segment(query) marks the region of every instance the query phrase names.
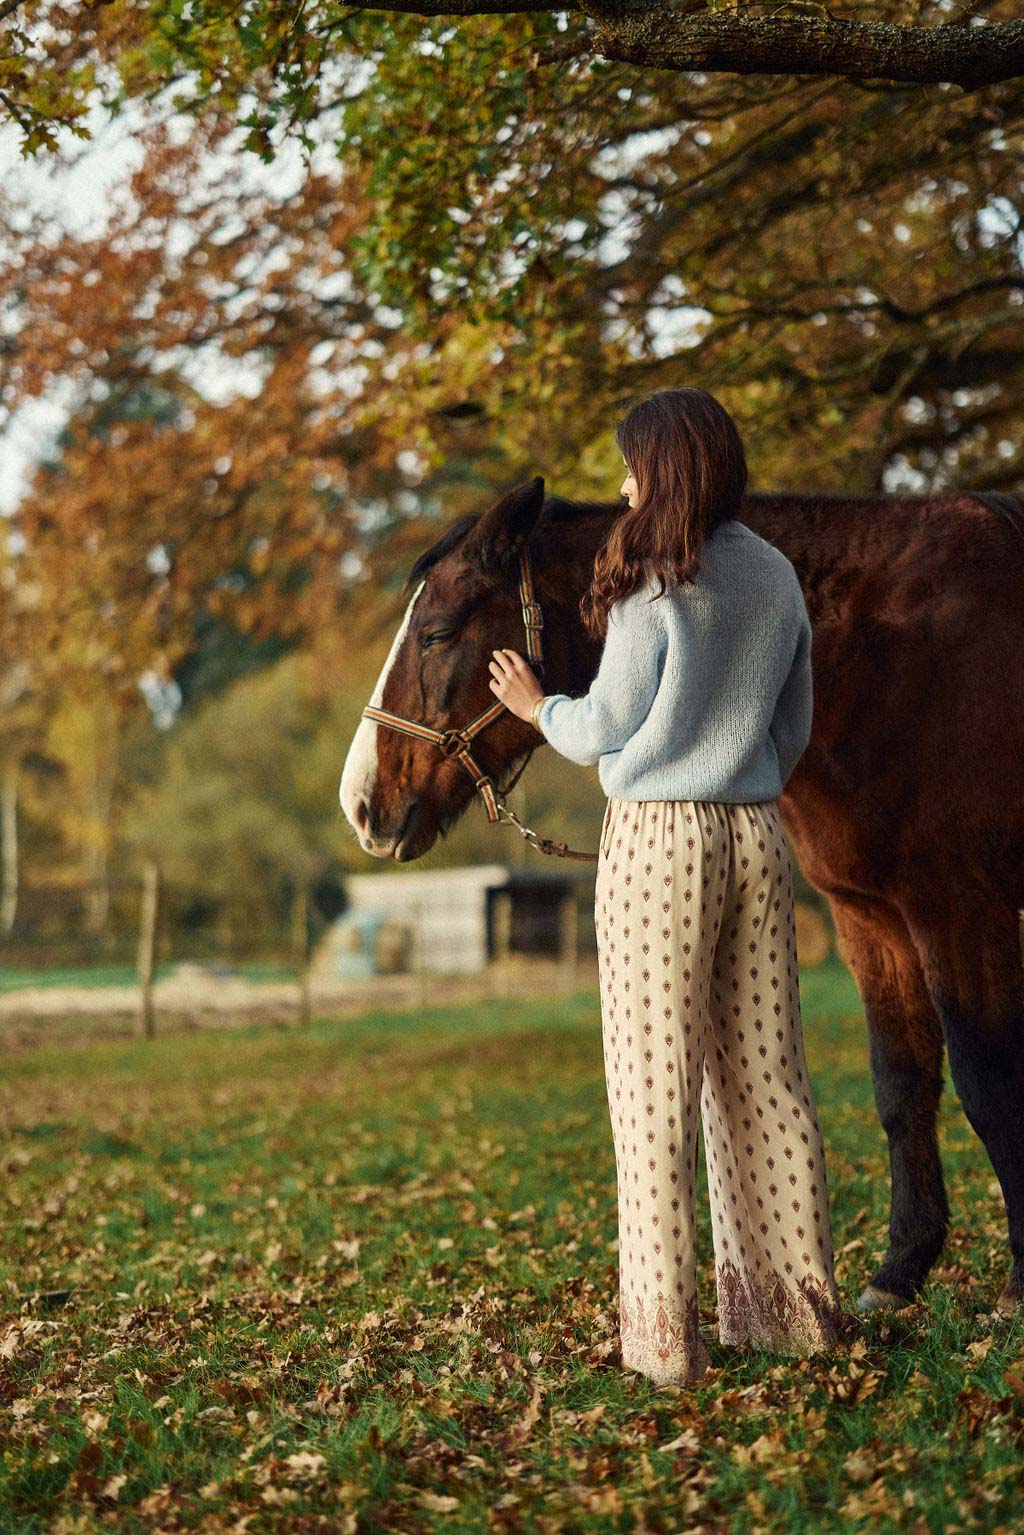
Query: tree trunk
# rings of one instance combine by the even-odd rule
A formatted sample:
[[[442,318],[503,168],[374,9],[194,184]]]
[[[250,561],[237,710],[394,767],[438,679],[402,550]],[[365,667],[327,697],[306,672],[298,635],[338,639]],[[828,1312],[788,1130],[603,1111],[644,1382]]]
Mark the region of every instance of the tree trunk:
[[[97,935],[105,934],[108,926],[110,906],[109,873],[109,858],[111,834],[111,814],[117,767],[117,720],[113,710],[101,708],[94,715],[92,723],[91,778],[87,791],[88,799],[84,869],[87,887],[85,902],[85,927],[87,932]]]
[[[6,935],[12,931],[17,911],[19,875],[18,824],[17,816],[19,775],[19,760],[15,755],[4,760],[0,788],[0,859],[2,866],[0,877],[0,928]]]

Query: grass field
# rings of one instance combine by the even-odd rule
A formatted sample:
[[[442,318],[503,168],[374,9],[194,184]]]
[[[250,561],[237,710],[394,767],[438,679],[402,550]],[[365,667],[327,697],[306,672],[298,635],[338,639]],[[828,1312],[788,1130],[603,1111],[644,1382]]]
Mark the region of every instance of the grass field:
[[[616,1330],[615,1177],[595,991],[542,1004],[509,1001],[316,1025],[302,1034],[267,1027],[7,1055],[3,1062],[3,1314],[0,1320],[0,1531],[388,1532],[393,1531],[908,1531],[915,1535],[1024,1530],[1024,1322],[990,1314],[1008,1268],[1002,1200],[987,1161],[947,1087],[942,1136],[954,1224],[948,1245],[920,1305],[866,1322],[864,1341],[828,1356],[729,1355],[717,1345],[706,1181],[699,1180],[702,1320],[716,1372],[697,1387],[659,1389],[618,1365]],[[839,1276],[850,1305],[883,1248],[889,1186],[884,1140],[872,1106],[863,1022],[849,975],[834,963],[802,975],[805,1038],[826,1144]]]

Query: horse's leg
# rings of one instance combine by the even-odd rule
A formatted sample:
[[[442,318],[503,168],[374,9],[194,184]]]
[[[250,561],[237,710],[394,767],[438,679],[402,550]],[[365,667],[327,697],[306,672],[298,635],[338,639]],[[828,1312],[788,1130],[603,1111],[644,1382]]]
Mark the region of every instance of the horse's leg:
[[[870,1064],[877,1110],[888,1141],[891,1178],[891,1201],[888,1252],[856,1303],[862,1312],[912,1301],[944,1244],[949,1214],[937,1139],[937,1119],[943,1079],[942,1036],[913,941],[899,913],[885,901],[847,892],[831,892],[831,903],[841,951],[857,982],[868,1022]]]
[[[1004,1196],[1013,1269],[995,1307],[1008,1314],[1024,1301],[1024,969],[1021,954],[1019,917],[1015,904],[997,892],[953,881],[948,911],[939,922],[933,896],[927,911],[907,914],[922,960],[926,979],[944,1034],[952,1079],[969,1122],[984,1144]]]

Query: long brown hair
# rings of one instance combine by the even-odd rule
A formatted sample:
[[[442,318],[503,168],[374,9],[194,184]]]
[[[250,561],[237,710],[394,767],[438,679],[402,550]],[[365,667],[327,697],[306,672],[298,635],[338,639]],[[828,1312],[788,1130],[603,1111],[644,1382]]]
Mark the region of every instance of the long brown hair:
[[[594,638],[605,634],[609,607],[645,581],[647,566],[661,583],[655,598],[663,596],[668,583],[692,582],[697,572],[701,546],[719,524],[736,516],[747,485],[748,471],[741,438],[732,417],[713,396],[696,386],[660,389],[636,401],[615,429],[615,439],[638,486],[637,504],[620,514],[597,554],[592,581],[579,606],[585,628]]]

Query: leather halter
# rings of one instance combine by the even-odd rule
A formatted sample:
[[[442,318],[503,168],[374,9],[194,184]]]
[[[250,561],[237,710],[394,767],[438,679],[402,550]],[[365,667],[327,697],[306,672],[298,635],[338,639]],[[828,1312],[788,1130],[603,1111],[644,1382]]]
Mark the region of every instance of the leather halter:
[[[414,737],[431,742],[447,757],[457,759],[469,773],[483,800],[490,823],[497,823],[503,819],[515,824],[525,839],[532,842],[541,852],[588,861],[597,861],[598,854],[570,850],[567,845],[542,838],[525,826],[504,802],[504,795],[510,792],[525,767],[525,762],[505,790],[497,790],[490,775],[484,772],[472,755],[472,743],[481,732],[508,708],[499,698],[464,728],[439,730],[372,705],[363,708],[362,716]],[[519,552],[519,595],[526,634],[527,655],[536,672],[543,674],[541,631],[543,627],[543,614],[536,594],[528,549],[524,543]]]

